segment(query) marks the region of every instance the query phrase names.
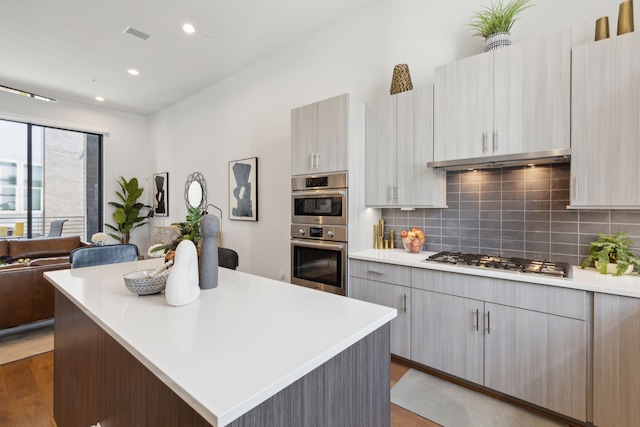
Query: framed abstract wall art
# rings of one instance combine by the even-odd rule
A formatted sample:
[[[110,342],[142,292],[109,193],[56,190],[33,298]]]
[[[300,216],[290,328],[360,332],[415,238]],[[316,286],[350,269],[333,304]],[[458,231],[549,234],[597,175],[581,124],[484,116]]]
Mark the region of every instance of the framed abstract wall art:
[[[154,216],[165,217],[169,215],[169,193],[168,188],[169,184],[168,175],[168,171],[163,173],[158,173],[153,175],[153,208]]]
[[[229,217],[231,220],[258,221],[258,157],[246,158],[248,159],[237,160],[229,162]]]

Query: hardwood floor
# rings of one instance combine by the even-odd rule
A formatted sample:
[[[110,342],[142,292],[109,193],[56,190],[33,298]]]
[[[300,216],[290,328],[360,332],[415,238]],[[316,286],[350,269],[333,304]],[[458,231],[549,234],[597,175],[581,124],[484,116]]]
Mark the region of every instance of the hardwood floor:
[[[53,417],[53,351],[6,364],[0,366],[0,426],[15,427],[57,427]],[[439,425],[431,422],[402,408],[391,404],[391,427],[439,427]],[[406,373],[409,367],[397,361],[391,361],[391,387]]]
[[[53,422],[53,350],[39,355],[9,363],[0,366],[0,425],[10,427],[55,427],[57,423]]]

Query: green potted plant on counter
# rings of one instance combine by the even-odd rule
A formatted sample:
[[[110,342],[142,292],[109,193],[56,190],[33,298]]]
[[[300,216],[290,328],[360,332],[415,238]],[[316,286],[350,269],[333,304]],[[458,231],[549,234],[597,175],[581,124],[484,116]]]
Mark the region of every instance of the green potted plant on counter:
[[[529,0],[513,0],[504,5],[502,0],[492,0],[491,7],[485,7],[480,11],[475,13],[472,20],[468,25],[476,32],[473,34],[479,36],[485,39],[485,52],[509,45],[511,44],[510,31],[514,23],[518,18],[521,12],[530,7]]]
[[[629,240],[626,232],[622,231],[614,235],[605,235],[601,233],[598,234],[599,238],[590,244],[587,256],[582,264],[582,268],[593,266],[602,274],[611,274],[618,276],[631,273],[636,268],[640,267],[640,260],[630,248],[630,245],[634,243]]]

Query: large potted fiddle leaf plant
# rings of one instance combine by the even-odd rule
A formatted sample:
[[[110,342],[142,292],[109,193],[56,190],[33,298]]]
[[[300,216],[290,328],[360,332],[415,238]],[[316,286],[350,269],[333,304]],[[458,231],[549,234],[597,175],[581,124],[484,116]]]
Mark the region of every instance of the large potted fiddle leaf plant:
[[[137,178],[132,178],[128,180],[121,176],[118,185],[119,183],[120,191],[116,191],[117,201],[108,202],[108,204],[116,208],[113,214],[113,219],[116,225],[108,224],[104,225],[113,232],[108,235],[124,244],[130,243],[131,231],[146,224],[147,215],[141,215],[142,209],[151,207],[138,201],[144,192],[144,188],[140,187]]]

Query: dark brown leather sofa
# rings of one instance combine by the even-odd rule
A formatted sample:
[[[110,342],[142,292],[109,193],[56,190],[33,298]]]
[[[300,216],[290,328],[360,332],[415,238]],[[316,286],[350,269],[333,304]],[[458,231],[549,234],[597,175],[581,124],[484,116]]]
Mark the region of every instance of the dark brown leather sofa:
[[[6,259],[6,264],[0,264],[0,329],[10,328],[54,317],[54,294],[53,287],[43,276],[44,272],[70,268],[69,259],[69,253],[76,248],[89,245],[76,236],[72,237],[65,237],[30,239],[0,240],[0,259]]]

